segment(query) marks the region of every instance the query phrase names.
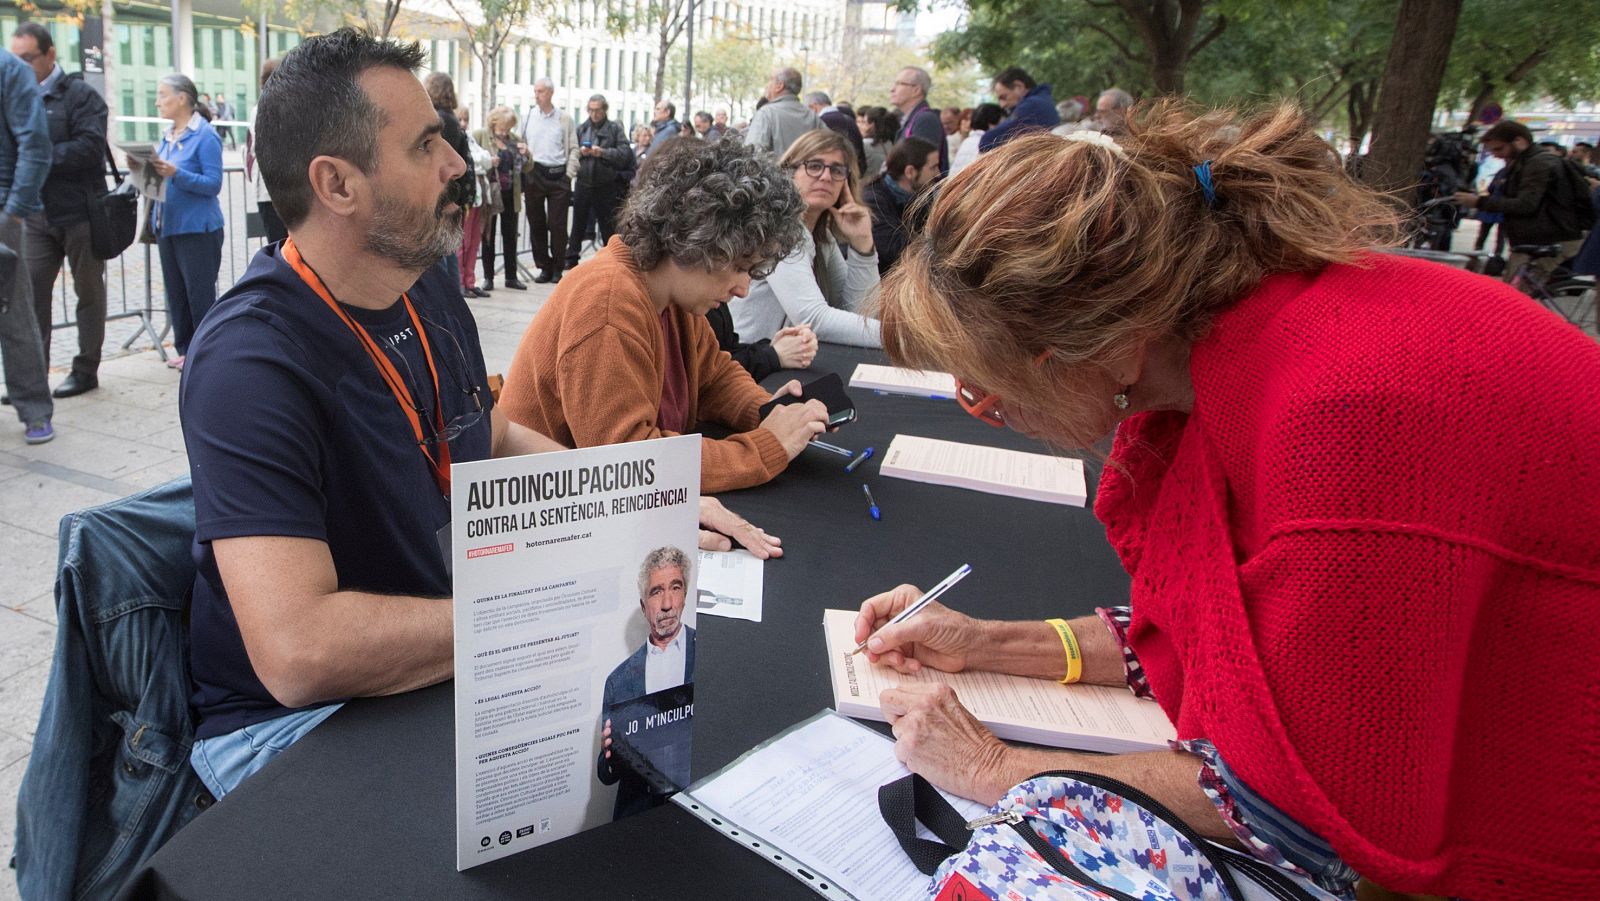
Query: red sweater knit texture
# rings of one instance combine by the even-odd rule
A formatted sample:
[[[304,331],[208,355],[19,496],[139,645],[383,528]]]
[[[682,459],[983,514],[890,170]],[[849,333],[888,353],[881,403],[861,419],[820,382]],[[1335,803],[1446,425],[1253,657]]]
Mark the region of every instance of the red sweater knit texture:
[[[1327,841],[1358,872],[1391,890],[1490,900],[1600,898],[1600,684],[1592,668],[1600,647],[1600,344],[1521,294],[1487,278],[1411,259],[1376,255],[1311,274],[1276,275],[1219,316],[1192,352],[1193,411],[1136,414],[1120,428],[1095,508],[1132,579],[1130,643],[1181,738],[1208,737],[1243,782]]]

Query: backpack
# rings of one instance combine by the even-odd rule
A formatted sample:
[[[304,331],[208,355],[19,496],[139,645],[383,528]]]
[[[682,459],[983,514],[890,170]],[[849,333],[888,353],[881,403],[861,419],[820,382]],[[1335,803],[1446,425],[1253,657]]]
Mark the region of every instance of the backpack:
[[[879,809],[905,852],[919,870],[932,876],[926,895],[935,901],[1106,901],[1334,901],[1308,878],[1205,840],[1153,798],[1135,788],[1103,776],[1075,771],[1052,771],[1036,775],[1011,789],[987,816],[968,822],[923,777],[914,775],[879,787]],[[918,822],[938,840],[918,837]]]
[[[1594,227],[1597,217],[1591,188],[1581,167],[1571,159],[1562,158],[1562,173],[1567,195],[1565,202],[1559,204],[1567,224],[1573,226],[1579,231],[1586,231]]]

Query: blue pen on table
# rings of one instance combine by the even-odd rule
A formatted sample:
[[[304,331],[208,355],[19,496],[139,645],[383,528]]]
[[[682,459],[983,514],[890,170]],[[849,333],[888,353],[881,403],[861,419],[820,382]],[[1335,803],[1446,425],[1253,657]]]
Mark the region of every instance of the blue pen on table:
[[[854,452],[844,448],[821,441],[813,439],[808,443],[808,447],[812,447],[843,456],[850,457],[854,456]]]
[[[872,457],[875,453],[874,448],[868,447],[845,467],[846,473],[852,473],[859,465]]]
[[[876,521],[881,520],[881,512],[870,491],[869,485],[863,484],[862,488],[869,506],[869,512],[872,519]]]
[[[943,580],[886,623],[884,628],[902,623],[915,615],[972,572],[970,564],[963,564]],[[863,641],[847,656],[852,657],[866,649],[868,641]]]

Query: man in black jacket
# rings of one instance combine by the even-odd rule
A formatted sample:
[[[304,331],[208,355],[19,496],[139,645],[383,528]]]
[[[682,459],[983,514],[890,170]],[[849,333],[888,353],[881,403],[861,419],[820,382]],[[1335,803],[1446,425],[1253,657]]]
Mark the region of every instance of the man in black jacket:
[[[896,143],[887,156],[883,173],[867,185],[863,192],[863,202],[871,212],[873,237],[877,248],[879,273],[885,275],[898,259],[913,234],[920,231],[922,223],[909,216],[909,209],[918,196],[937,182],[940,176],[938,148],[920,138],[911,137]]]
[[[88,216],[91,193],[105,190],[107,106],[101,95],[85,82],[80,73],[64,74],[57,62],[51,33],[36,22],[23,22],[11,38],[10,50],[33,69],[46,112],[52,144],[52,165],[42,191],[44,210],[24,220],[27,262],[46,364],[50,355],[53,287],[65,258],[71,268],[76,293],[79,348],[68,377],[52,392],[56,398],[72,397],[95,389],[105,331],[106,293],[103,262],[92,255]]]
[[[620,125],[607,119],[609,103],[602,94],[594,94],[587,103],[588,117],[577,128],[579,163],[573,202],[574,216],[566,254],[566,270],[578,266],[583,242],[597,220],[602,244],[608,242],[615,230],[617,213],[634,161],[634,153],[628,138]]]
[[[1575,204],[1573,180],[1569,178],[1564,160],[1534,142],[1532,134],[1525,125],[1511,120],[1501,120],[1485,132],[1482,139],[1483,149],[1508,163],[1503,194],[1498,196],[1460,192],[1454,195],[1456,202],[1465,207],[1504,215],[1502,228],[1511,245],[1562,245],[1561,254],[1532,260],[1532,266],[1541,278],[1548,275],[1559,262],[1576,255],[1583,231],[1576,221],[1572,209]],[[1512,251],[1507,260],[1505,278],[1509,283],[1529,260],[1528,255]]]

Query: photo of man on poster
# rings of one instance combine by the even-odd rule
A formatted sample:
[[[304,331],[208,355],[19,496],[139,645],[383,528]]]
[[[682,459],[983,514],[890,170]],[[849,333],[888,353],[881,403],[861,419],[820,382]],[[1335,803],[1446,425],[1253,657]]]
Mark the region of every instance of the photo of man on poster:
[[[638,576],[639,602],[647,627],[645,642],[610,673],[604,685],[604,723],[596,776],[603,785],[618,784],[613,820],[663,804],[670,794],[686,785],[689,777],[689,727],[692,720],[692,687],[695,658],[695,630],[683,622],[692,573],[691,557],[678,547],[664,546],[652,550],[641,564]]]

